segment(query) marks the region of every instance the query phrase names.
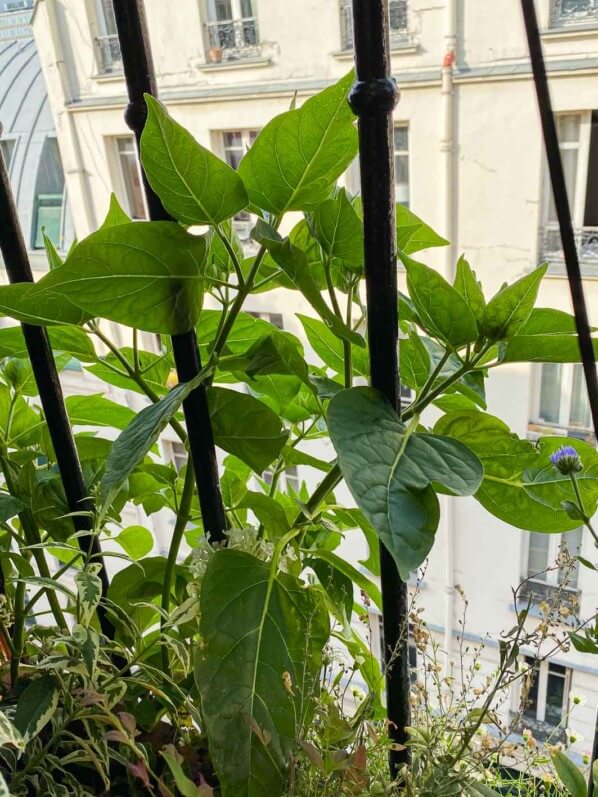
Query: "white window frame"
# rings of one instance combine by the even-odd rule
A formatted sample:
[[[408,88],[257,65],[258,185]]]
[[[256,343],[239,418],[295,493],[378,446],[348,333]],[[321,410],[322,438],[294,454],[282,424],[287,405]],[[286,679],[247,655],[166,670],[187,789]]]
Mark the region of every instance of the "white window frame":
[[[524,542],[523,546],[522,579],[526,580],[530,579],[534,582],[555,587],[561,586],[572,591],[578,591],[579,587],[579,568],[577,576],[577,584],[573,585],[569,585],[559,584],[559,577],[560,569],[555,567],[561,545],[565,542],[568,535],[572,535],[575,532],[569,532],[549,534],[542,535],[547,538],[548,544],[547,567],[552,569],[545,573],[545,578],[540,578],[533,575],[528,575],[529,571],[530,544],[532,539],[531,533],[522,536]],[[580,527],[582,531],[580,539],[580,553],[583,548],[583,527]]]
[[[214,131],[212,138],[221,157],[227,164],[232,166],[227,157],[227,151],[238,148],[227,147],[225,143],[226,134],[231,134],[238,133],[241,137],[241,148],[244,154],[248,151],[260,132],[260,128],[252,127],[234,129],[230,128]],[[234,229],[242,242],[246,248],[254,248],[254,245],[250,237],[250,233],[255,223],[255,217],[250,214],[246,211],[241,211],[233,220]]]
[[[115,192],[124,209],[129,216],[133,218],[133,211],[127,189],[125,179],[121,157],[121,153],[118,142],[122,140],[127,140],[131,145],[136,161],[141,189],[141,199],[144,208],[145,218],[148,218],[146,199],[144,194],[141,167],[134,136],[124,133],[107,137],[107,147],[109,155],[109,159],[114,165],[113,169],[115,180]]]
[[[593,431],[591,425],[584,427],[571,425],[570,421],[573,391],[574,365],[581,367],[579,363],[561,363],[561,378],[559,414],[558,422],[547,421],[540,418],[541,391],[542,379],[542,364],[538,364],[533,370],[532,385],[532,398],[530,416],[530,424],[549,428],[559,434],[566,434],[570,431],[591,435]]]
[[[405,157],[407,161],[407,186],[408,198],[406,203],[402,203],[408,208],[410,207],[411,199],[411,161],[409,149],[410,130],[408,122],[394,121],[393,124],[393,158],[396,162],[396,157]],[[407,134],[407,149],[395,149],[395,131],[398,129],[404,129]],[[396,179],[396,168],[395,171],[395,190],[398,185]]]
[[[538,663],[538,695],[536,713],[536,721],[542,723],[547,723],[546,716],[547,695],[549,671],[551,661],[548,659]],[[565,720],[568,712],[569,694],[571,689],[572,671],[570,667],[565,667],[563,698],[563,702],[561,712],[561,723]],[[523,689],[523,678],[519,688],[518,703],[520,703]],[[533,656],[521,658],[522,665],[529,665],[528,658],[533,660]],[[523,712],[522,717],[522,722],[525,727],[525,715]],[[563,727],[560,723],[559,725],[550,727]]]
[[[12,149],[10,153],[10,160],[6,162],[7,171],[10,175],[14,163],[18,145],[18,137],[14,136],[3,136],[0,140],[0,144],[7,144],[8,146],[12,145]]]
[[[179,439],[162,439],[162,452],[164,460],[165,460],[174,466],[178,473],[179,473],[187,461],[188,453],[184,444]]]
[[[110,32],[105,10],[102,0],[89,0],[91,4],[91,11],[93,17],[95,32],[94,41],[96,54],[97,70],[99,75],[121,75],[123,70],[122,59],[120,55],[120,46],[116,32]],[[103,57],[102,42],[109,43],[110,56],[108,60]]]

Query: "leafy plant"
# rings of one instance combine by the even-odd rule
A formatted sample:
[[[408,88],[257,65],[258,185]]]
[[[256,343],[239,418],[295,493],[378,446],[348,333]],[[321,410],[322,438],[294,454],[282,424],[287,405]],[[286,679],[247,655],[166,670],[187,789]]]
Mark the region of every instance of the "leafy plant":
[[[175,222],[131,222],[113,197],[104,225],[74,247],[64,262],[51,250],[52,270],[35,284],[0,287],[0,309],[16,320],[48,326],[59,369],[73,360],[104,383],[145,396],[148,405],[137,415],[101,396],[69,397],[67,405],[94,512],[94,534],[121,547],[104,552],[125,562],[102,597],[95,560],[81,554],[19,328],[0,329],[0,467],[5,481],[0,503],[3,592],[0,647],[4,660],[0,763],[4,779],[13,794],[179,793],[246,797],[279,796],[293,777],[298,751],[312,752],[314,734],[327,745],[322,763],[329,770],[344,760],[351,733],[319,678],[331,638],[345,649],[370,692],[357,718],[380,723],[382,677],[377,659],[351,624],[355,588],[379,605],[379,541],[391,552],[403,578],[423,563],[433,546],[440,513],[438,494],[473,495],[492,514],[520,528],[550,533],[571,530],[598,506],[597,454],[583,441],[547,437],[535,443],[518,439],[501,420],[486,413],[485,382],[490,370],[511,362],[575,360],[578,356],[573,318],[559,311],[534,307],[544,265],[487,299],[470,265],[461,257],[453,285],[411,255],[448,243],[410,211],[397,205],[397,241],[409,291],[399,297],[401,377],[414,396],[399,416],[378,392],[353,382],[369,373],[364,321],[361,202],[336,183],[358,151],[355,123],[346,100],[352,74],[266,125],[235,172],[197,142],[151,97],[140,157],[149,181]],[[188,441],[179,406],[200,382],[206,388],[214,442],[225,453],[220,480],[227,519],[227,549],[213,549],[205,542],[191,459],[180,470],[156,458],[155,444],[168,424],[186,447]],[[314,314],[298,316],[320,364],[307,362],[301,340],[246,311],[249,297],[280,288],[294,292]],[[155,352],[146,333],[174,335],[196,328],[204,368],[194,381],[173,386],[173,354],[166,337]],[[132,502],[150,516],[165,509],[175,517],[168,555],[153,555],[151,530],[124,524],[122,512]],[[364,575],[336,552],[344,537],[364,534],[369,548]],[[256,253],[245,258],[233,221],[239,211],[253,213]],[[322,474],[317,489],[284,487],[284,473],[298,466]],[[580,463],[573,480],[552,461],[563,445],[571,446]],[[359,745],[350,758],[354,792],[366,788]],[[131,327],[130,346],[117,346],[105,320]],[[337,459],[320,460],[308,446],[330,436]],[[101,635],[96,614],[102,604],[117,629],[113,640]],[[333,490],[344,477],[358,507],[339,506]],[[433,405],[443,414],[431,429],[425,411]],[[184,539],[194,551],[183,554]]]

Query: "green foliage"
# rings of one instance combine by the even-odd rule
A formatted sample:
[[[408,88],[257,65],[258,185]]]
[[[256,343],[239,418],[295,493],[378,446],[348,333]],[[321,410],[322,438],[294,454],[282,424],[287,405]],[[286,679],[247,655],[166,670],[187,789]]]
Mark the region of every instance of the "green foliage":
[[[586,797],[587,791],[587,787],[585,779],[578,768],[565,753],[559,750],[552,755],[552,759],[559,776],[571,797]]]

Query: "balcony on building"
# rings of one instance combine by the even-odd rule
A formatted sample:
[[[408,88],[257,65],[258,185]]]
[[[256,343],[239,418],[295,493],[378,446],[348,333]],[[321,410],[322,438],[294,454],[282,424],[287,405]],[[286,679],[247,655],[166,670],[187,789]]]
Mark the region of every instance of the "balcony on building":
[[[209,63],[215,64],[257,60],[261,59],[262,55],[257,17],[252,0],[214,0],[208,3],[208,21],[205,26],[206,32],[206,46]]]
[[[122,73],[123,69],[123,65],[119,41],[117,34],[108,34],[106,35],[101,35],[96,38],[96,44],[98,52],[99,68],[100,74],[106,75]]]
[[[598,0],[554,0],[551,16],[551,28],[586,27],[598,26]]]
[[[408,25],[408,0],[389,0],[389,28],[391,48],[404,46],[411,43]],[[341,40],[343,50],[351,50],[353,47],[353,37],[352,4],[351,0],[341,0],[340,4],[341,26]]]

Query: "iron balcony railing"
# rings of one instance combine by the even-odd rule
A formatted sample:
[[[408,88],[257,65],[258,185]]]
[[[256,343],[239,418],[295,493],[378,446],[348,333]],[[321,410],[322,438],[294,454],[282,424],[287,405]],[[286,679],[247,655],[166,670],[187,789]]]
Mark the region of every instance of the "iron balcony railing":
[[[593,265],[598,266],[598,227],[587,226],[574,229],[576,247],[581,265]],[[541,231],[540,249],[542,258],[549,262],[556,261],[563,261],[564,258],[558,224],[545,226]]]
[[[112,35],[104,35],[96,37],[96,42],[98,50],[100,74],[108,74],[123,72],[123,64],[118,35],[114,34]]]
[[[11,12],[0,13],[0,41],[11,41],[21,39],[30,39],[33,35],[30,25],[32,14],[32,10],[26,10],[22,12],[9,11]]]
[[[554,0],[551,21],[552,27],[576,26],[591,25],[598,25],[598,0]]]
[[[222,61],[231,61],[256,58],[261,55],[257,17],[246,17],[242,18],[206,23],[209,60],[214,63]]]
[[[408,0],[389,0],[389,29],[391,45],[403,43],[409,39],[408,18]],[[341,34],[342,48],[348,50],[353,49],[352,0],[340,0],[341,27]]]
[[[526,580],[519,589],[519,604],[518,609],[523,608],[530,602],[537,607],[540,603],[545,603],[552,607],[557,601],[559,606],[568,609],[570,613],[574,614],[578,612],[579,608],[580,592],[575,588],[567,587],[562,585],[552,584],[536,580]]]
[[[534,739],[541,742],[550,741],[551,745],[566,741],[566,730],[559,726],[552,725],[550,722],[540,720],[524,714],[521,718],[516,712],[510,712],[510,719],[512,726],[512,730],[520,733],[527,729],[531,731]]]

